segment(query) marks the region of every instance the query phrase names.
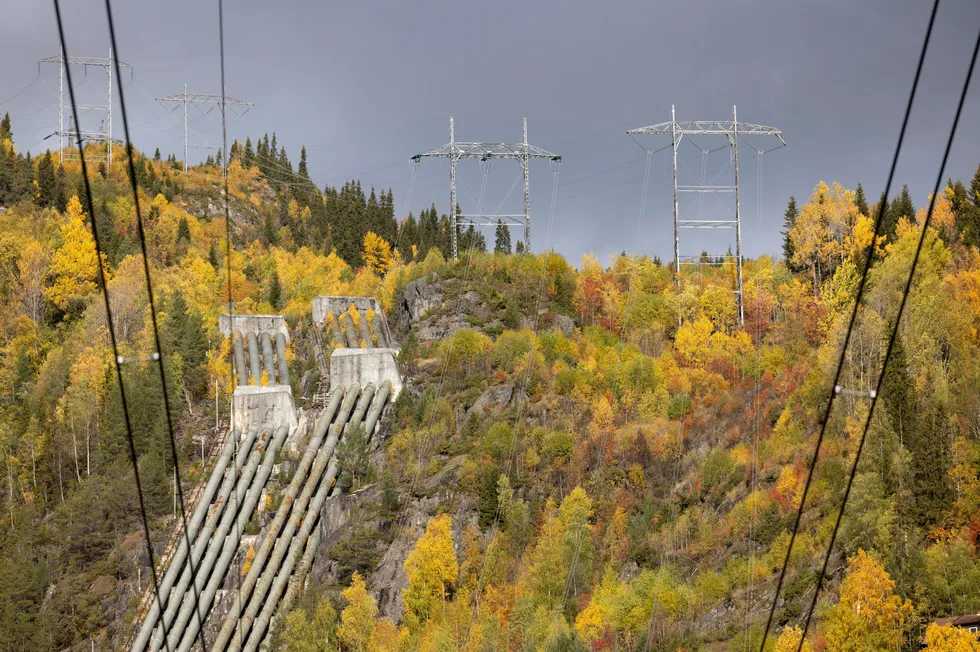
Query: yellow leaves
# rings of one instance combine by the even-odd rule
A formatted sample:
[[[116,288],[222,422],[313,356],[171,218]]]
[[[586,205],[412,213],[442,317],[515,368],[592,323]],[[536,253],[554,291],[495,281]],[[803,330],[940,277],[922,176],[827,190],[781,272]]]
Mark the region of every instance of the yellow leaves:
[[[980,641],[975,633],[964,628],[951,625],[940,625],[932,622],[927,628],[925,634],[925,641],[926,645],[922,652],[980,652]]]
[[[447,588],[452,586],[458,575],[458,565],[454,548],[451,527],[451,520],[449,514],[442,514],[429,521],[425,531],[405,560],[404,566],[408,579],[408,585],[403,591],[403,600],[406,610],[406,621],[411,628],[416,628],[428,618],[437,604],[444,600]]]
[[[803,636],[803,630],[797,626],[788,626],[784,628],[776,642],[775,648],[773,652],[797,652],[798,649],[802,652],[812,652],[812,647],[808,641],[803,642],[802,648],[800,648],[800,643]]]
[[[84,222],[84,213],[77,196],[73,196],[69,201],[66,211],[67,221],[60,229],[62,244],[52,255],[49,273],[54,279],[53,284],[44,292],[50,301],[63,310],[83,301],[97,289],[98,259],[94,241]]]
[[[863,550],[859,550],[857,555],[848,560],[848,571],[841,588],[839,601],[831,610],[827,636],[830,649],[845,652],[875,649],[899,649],[905,624],[913,609],[911,603],[894,594],[895,583],[880,563],[870,556]]]
[[[710,337],[713,329],[712,323],[706,316],[702,316],[693,322],[686,322],[678,328],[675,340],[675,349],[685,360],[689,364],[693,366],[699,366],[706,363]]]
[[[391,266],[393,261],[393,256],[390,244],[383,238],[371,231],[364,236],[363,244],[362,257],[365,265],[374,272],[377,276],[383,276],[387,273]]]
[[[793,507],[795,508],[798,504],[802,489],[799,483],[799,479],[792,466],[787,465],[782,468],[774,490],[775,498],[784,508]]]
[[[605,395],[602,395],[595,407],[589,427],[589,434],[593,437],[598,437],[609,432],[612,429],[614,416],[613,407]]]
[[[251,567],[255,557],[256,553],[253,545],[250,544],[248,549],[246,553],[244,564],[242,566],[241,571],[242,577],[245,577],[248,573]]]
[[[371,644],[375,628],[375,619],[378,609],[375,599],[367,592],[365,583],[360,573],[354,572],[351,581],[351,585],[342,592],[341,597],[347,604],[341,614],[337,635],[339,641],[351,652],[367,652],[374,648]]]
[[[850,231],[858,220],[860,214],[854,202],[852,193],[836,182],[831,189],[822,180],[815,189],[808,203],[803,206],[795,225],[788,234],[794,248],[792,263],[802,268],[810,270],[815,288],[820,285],[823,275],[841,262],[848,253]]]
[[[592,643],[599,639],[610,625],[613,598],[620,587],[615,571],[611,567],[607,567],[601,582],[594,592],[588,605],[578,615],[575,620],[575,627],[586,643]]]
[[[702,315],[708,319],[717,330],[724,331],[736,322],[737,316],[737,307],[734,294],[732,290],[716,285],[710,285],[705,288],[699,300]]]

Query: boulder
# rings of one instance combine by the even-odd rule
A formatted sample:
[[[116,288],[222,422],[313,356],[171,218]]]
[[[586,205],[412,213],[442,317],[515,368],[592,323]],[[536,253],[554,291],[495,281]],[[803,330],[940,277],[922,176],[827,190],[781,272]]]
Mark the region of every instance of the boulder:
[[[399,306],[399,311],[397,325],[400,331],[406,332],[421,319],[429,310],[442,305],[442,288],[438,285],[430,283],[423,277],[406,285]]]
[[[482,393],[473,404],[467,414],[476,412],[482,414],[502,411],[511,400],[514,393],[514,384],[510,382],[491,387]]]

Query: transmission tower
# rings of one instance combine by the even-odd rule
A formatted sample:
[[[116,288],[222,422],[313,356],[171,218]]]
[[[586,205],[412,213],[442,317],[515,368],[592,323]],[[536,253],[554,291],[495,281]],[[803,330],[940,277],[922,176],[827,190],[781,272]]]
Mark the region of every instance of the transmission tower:
[[[79,139],[85,141],[106,143],[106,153],[104,157],[96,157],[96,160],[103,160],[110,166],[112,162],[112,143],[122,144],[122,141],[112,139],[112,76],[114,66],[130,68],[132,74],[131,66],[113,58],[112,48],[110,47],[108,57],[71,56],[66,60],[60,55],[39,60],[39,74],[41,63],[57,63],[59,67],[59,127],[57,133],[59,140],[59,164],[65,160],[64,148],[66,140],[71,145]],[[103,111],[107,114],[105,125],[98,131],[81,131],[80,125],[75,125],[73,120],[69,120],[69,127],[65,129],[64,118],[65,114],[64,79],[66,65],[82,65],[86,75],[89,67],[100,67],[105,71],[108,80],[106,104],[77,104],[76,108],[84,110]]]
[[[451,253],[454,260],[458,258],[457,238],[460,223],[465,222],[477,226],[495,226],[499,220],[509,227],[523,224],[525,250],[530,251],[530,207],[529,164],[532,159],[547,159],[558,165],[562,161],[560,156],[528,143],[527,130],[527,119],[523,118],[523,140],[518,143],[484,142],[459,142],[455,140],[454,119],[450,116],[450,142],[436,149],[412,157],[412,161],[417,164],[422,157],[450,158],[450,197]],[[476,214],[456,214],[456,164],[461,159],[475,159],[487,164],[493,159],[515,159],[521,164],[523,171],[524,193],[524,212],[520,214],[489,214],[481,212]]]
[[[685,229],[735,229],[736,296],[739,324],[744,323],[743,286],[740,210],[739,163],[738,144],[740,139],[757,153],[759,157],[768,152],[786,145],[781,130],[773,127],[737,121],[737,108],[733,105],[733,120],[676,121],[674,105],[671,109],[671,121],[627,131],[628,135],[671,135],[671,143],[660,149],[671,148],[673,163],[673,210],[675,279],[680,283],[680,265],[700,262],[700,256],[682,256],[680,252],[680,230]],[[704,174],[696,185],[678,185],[678,148],[685,135],[705,156],[716,149],[730,148],[733,173],[733,185],[704,185]],[[734,219],[681,219],[679,212],[679,193],[731,193],[734,197]],[[715,149],[703,149],[690,136],[725,136],[728,144]],[[769,149],[756,148],[747,138],[756,136],[775,137],[780,143]]]
[[[247,108],[240,114],[232,107],[231,111],[241,118],[254,104],[218,94],[187,93],[187,84],[185,82],[183,93],[164,97],[154,98],[158,101],[176,103],[171,112],[183,105],[183,123],[184,149],[183,164],[185,175],[188,170],[188,104],[211,104],[212,108],[202,112],[202,116],[211,112],[217,105],[224,111],[226,106],[242,106]],[[207,149],[214,149],[210,145],[205,144],[201,145],[192,145],[191,147]],[[224,152],[222,156],[227,157],[229,152]]]

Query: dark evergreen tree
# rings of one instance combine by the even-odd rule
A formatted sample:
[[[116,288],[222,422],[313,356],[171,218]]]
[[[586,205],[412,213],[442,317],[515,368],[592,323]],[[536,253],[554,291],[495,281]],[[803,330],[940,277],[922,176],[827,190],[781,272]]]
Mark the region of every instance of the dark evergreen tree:
[[[911,438],[910,447],[915,503],[913,517],[917,524],[925,528],[929,528],[941,520],[952,502],[953,497],[949,477],[949,471],[951,464],[951,452],[948,414],[943,404],[938,401],[922,410],[919,419],[919,426]],[[934,385],[927,383],[927,388]]]
[[[36,176],[38,195],[37,203],[43,207],[55,206],[57,199],[57,185],[54,167],[51,157],[50,152],[47,152],[38,159]]]
[[[415,246],[417,252],[419,243],[418,236],[418,225],[413,214],[410,212],[407,218],[403,220],[399,227],[396,240],[405,260],[411,260],[413,254],[412,247]]]
[[[893,215],[888,201],[883,191],[878,203],[871,210],[876,214],[870,217],[876,220],[878,219],[878,213],[880,213],[881,225],[878,235],[885,236],[890,242],[896,232],[897,220]]]
[[[222,168],[224,167],[223,158],[223,154],[221,148],[218,148],[214,161],[216,166]]]
[[[55,207],[58,211],[63,212],[66,210],[68,198],[66,192],[65,171],[63,165],[59,165],[56,174],[56,200]]]
[[[161,154],[159,149],[158,146],[155,150],[154,157],[153,157],[155,161],[161,161]]]
[[[0,145],[2,145],[5,140],[12,140],[11,120],[8,112],[5,112],[3,119],[0,122]]]
[[[502,220],[498,218],[498,219],[495,231],[495,253],[511,254],[511,240],[509,228],[503,224]]]
[[[255,155],[251,141],[248,136],[246,139],[243,155],[242,164],[246,169],[251,167],[254,163]]]
[[[374,187],[372,186],[366,205],[364,219],[366,226],[366,231],[371,231],[380,235],[381,212],[377,199]]]
[[[178,223],[176,238],[176,243],[179,244],[182,242],[189,243],[191,239],[191,235],[187,218],[182,216]]]
[[[305,179],[309,179],[308,171],[307,166],[307,155],[305,145],[301,149],[300,159],[297,172],[299,176]]]
[[[892,427],[903,445],[908,446],[906,439],[915,429],[916,407],[913,383],[908,370],[908,365],[903,342],[901,337],[897,337],[882,382],[881,396]]]
[[[980,247],[980,165],[977,170],[971,182],[969,193],[966,191],[962,183],[957,182],[958,189],[954,189],[954,197],[957,205],[953,207],[959,233],[962,241],[965,245]]]
[[[908,185],[906,184],[897,198],[892,203],[889,212],[893,223],[897,226],[898,221],[903,217],[914,222],[916,217],[916,209],[911,197],[909,190]],[[896,233],[892,231],[891,235],[893,239]]]
[[[216,249],[213,240],[210,244],[208,256],[208,260],[211,266],[216,270],[218,269],[218,261]]]
[[[516,243],[515,248],[515,254],[524,254],[525,252],[525,248],[524,244],[522,240],[518,240]]]
[[[277,269],[274,268],[270,277],[270,281],[268,293],[268,300],[273,309],[278,312],[282,307],[282,290]]]
[[[856,188],[854,199],[855,204],[858,209],[860,214],[870,217],[869,213],[869,209],[863,188],[859,181]]]
[[[214,166],[215,164],[213,156],[209,154],[206,160],[206,165],[209,166]]]
[[[790,236],[790,232],[794,227],[799,214],[796,203],[795,197],[791,195],[784,216],[784,231],[781,232],[783,236],[783,257],[786,264],[791,270],[793,269],[791,260],[795,252],[793,244]]]

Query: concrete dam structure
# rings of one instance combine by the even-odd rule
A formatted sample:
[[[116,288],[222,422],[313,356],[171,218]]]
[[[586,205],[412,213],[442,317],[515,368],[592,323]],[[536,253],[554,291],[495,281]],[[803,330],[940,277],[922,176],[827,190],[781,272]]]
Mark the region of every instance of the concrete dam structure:
[[[313,299],[313,320],[330,346],[329,367],[331,385],[390,381],[394,399],[401,390],[402,384],[396,361],[399,349],[392,336],[385,317],[376,299],[372,297],[352,297],[318,296]]]
[[[189,650],[200,641],[201,627],[209,650],[256,650],[265,642],[275,618],[284,616],[301,590],[320,544],[319,514],[329,499],[339,493],[340,466],[336,453],[348,430],[361,425],[370,444],[378,436],[384,416],[402,385],[395,363],[397,350],[376,300],[362,297],[317,297],[312,305],[315,325],[331,332],[329,387],[321,404],[306,412],[295,409],[287,358],[289,333],[282,315],[220,315],[218,328],[230,342],[236,385],[232,398],[231,426],[216,455],[217,459],[188,519],[186,536],[178,526],[162,559],[158,601],[151,585],[141,603],[136,629],[128,647],[134,651]],[[302,455],[284,465],[287,438]],[[248,550],[247,571],[241,565]]]

